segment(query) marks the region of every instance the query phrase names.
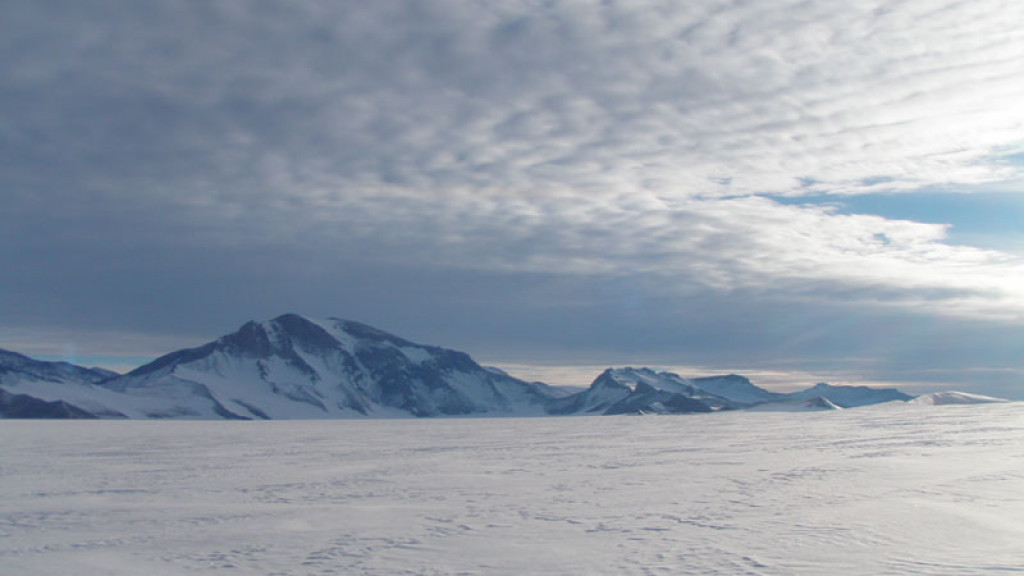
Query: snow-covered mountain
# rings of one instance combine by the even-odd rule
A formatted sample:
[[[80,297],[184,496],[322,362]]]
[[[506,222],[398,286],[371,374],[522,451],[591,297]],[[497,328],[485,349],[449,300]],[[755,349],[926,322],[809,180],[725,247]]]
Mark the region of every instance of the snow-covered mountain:
[[[786,395],[768,391],[753,384],[748,378],[734,374],[728,375],[696,378],[691,381],[694,385],[707,392],[725,398],[739,405],[750,405],[783,399]]]
[[[680,394],[657,389],[643,382],[639,382],[629,395],[604,410],[604,415],[630,414],[671,414],[712,412],[712,408],[700,400]]]
[[[364,324],[333,318],[318,322],[295,314],[286,314],[269,321],[245,323],[238,331],[200,347],[173,352],[116,379],[105,382],[103,386],[130,399],[133,406],[119,405],[115,408],[129,417],[263,419],[384,417],[489,414],[543,414],[545,406],[555,395],[546,385],[521,381],[501,372],[482,367],[464,353],[437,347],[419,345]]]
[[[36,360],[11,351],[0,350],[0,416],[7,418],[72,418],[106,416],[120,416],[117,412],[108,410],[101,405],[93,405],[91,400],[96,397],[115,396],[102,388],[99,383],[118,377],[117,373],[102,369],[81,367],[65,362],[51,362]],[[92,409],[82,408],[82,404],[91,405]]]
[[[973,404],[1002,403],[1009,402],[1009,400],[987,396],[955,391],[947,391],[924,394],[907,401],[909,404],[924,405],[940,405]]]
[[[553,401],[549,409],[551,414],[598,414],[698,412],[728,409],[755,409],[761,411],[816,411],[841,409],[912,398],[894,389],[877,389],[860,386],[834,386],[822,383],[796,393],[786,394],[768,391],[753,384],[748,378],[734,374],[688,379],[670,372],[657,372],[647,368],[627,368],[608,368],[583,392]]]
[[[874,388],[863,386],[835,386],[824,383],[820,383],[808,389],[788,395],[792,398],[805,399],[823,398],[840,407],[851,408],[899,400],[904,401],[914,398],[894,388]]]
[[[525,382],[495,369],[483,368],[462,352],[416,344],[363,324],[337,319],[318,321],[288,313],[269,321],[245,323],[239,330],[200,347],[172,352],[123,376],[64,364],[39,362],[11,352],[0,355],[0,389],[11,396],[4,405],[27,406],[36,413],[47,410],[43,403],[63,402],[71,415],[83,413],[103,417],[211,419],[277,419],[394,417],[449,415],[544,415],[546,405],[560,393],[543,384]],[[23,417],[9,410],[5,417]]]
[[[0,350],[0,417],[72,417],[222,419],[287,419],[486,415],[666,414],[753,408],[768,411],[832,410],[912,398],[898,390],[819,384],[798,393],[783,394],[762,389],[743,376],[729,375],[687,379],[673,373],[642,368],[608,368],[588,388],[574,393],[538,383],[522,381],[496,368],[482,367],[463,352],[417,344],[367,325],[339,319],[315,320],[289,313],[272,320],[246,323],[237,331],[201,346],[170,353],[125,375],[58,362],[41,362],[16,353]],[[920,397],[919,405],[999,401],[965,393],[941,393]]]
[[[709,412],[713,410],[734,408],[739,405],[731,399],[708,392],[691,381],[669,372],[655,372],[649,368],[609,368],[599,375],[587,390],[553,401],[548,409],[551,414],[604,414]]]

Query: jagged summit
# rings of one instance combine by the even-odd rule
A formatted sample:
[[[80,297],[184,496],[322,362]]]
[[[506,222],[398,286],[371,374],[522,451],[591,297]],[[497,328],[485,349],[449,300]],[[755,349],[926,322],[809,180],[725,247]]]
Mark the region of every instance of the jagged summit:
[[[248,321],[236,331],[199,347],[172,352],[130,372],[129,376],[142,376],[154,373],[167,367],[197,361],[217,353],[246,358],[267,358],[277,355],[294,358],[295,347],[315,352],[323,352],[342,346],[342,342],[321,324],[298,314],[288,313],[267,321]],[[332,323],[342,326],[350,323],[337,319],[329,319]]]

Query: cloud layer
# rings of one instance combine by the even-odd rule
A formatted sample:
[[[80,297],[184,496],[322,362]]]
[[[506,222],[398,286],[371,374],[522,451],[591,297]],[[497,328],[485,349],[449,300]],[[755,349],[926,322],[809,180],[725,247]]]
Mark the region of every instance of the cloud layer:
[[[40,3],[5,9],[5,87],[10,118],[4,136],[22,156],[53,154],[67,164],[120,177],[175,176],[191,165],[196,188],[249,178],[283,189],[392,185],[420,190],[465,187],[520,191],[554,188],[603,191],[650,190],[669,197],[763,193],[848,192],[999,179],[1007,168],[988,159],[1020,141],[1024,87],[1018,67],[1024,52],[1019,6],[994,0],[964,4],[938,0],[906,2],[693,2],[682,8],[673,2],[385,2],[371,3],[156,3]],[[60,133],[63,139],[46,150],[36,139]]]
[[[1024,317],[1024,264],[1007,254],[948,243],[945,226],[777,202],[769,198],[947,189],[1019,178],[1024,92],[1024,11],[1012,1],[856,1],[534,2],[407,1],[347,2],[110,2],[33,2],[4,7],[0,25],[0,185],[0,264],[11,273],[0,298],[8,324],[58,324],[75,315],[83,326],[107,317],[110,331],[162,319],[177,330],[188,330],[160,307],[193,305],[196,316],[266,316],[269,303],[337,314],[329,294],[269,277],[285,273],[306,283],[350,281],[358,269],[365,288],[349,287],[347,309],[378,310],[387,298],[417,301],[398,286],[416,281],[447,312],[462,306],[500,326],[516,307],[592,310],[656,301],[677,315],[712,299],[707,318],[740,305],[761,322],[785,321],[772,311],[874,309],[1020,324]]]

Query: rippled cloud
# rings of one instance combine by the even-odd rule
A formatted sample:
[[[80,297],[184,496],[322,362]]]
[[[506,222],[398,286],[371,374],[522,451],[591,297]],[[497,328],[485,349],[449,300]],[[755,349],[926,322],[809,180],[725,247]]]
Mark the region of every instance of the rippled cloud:
[[[805,306],[858,306],[1017,323],[1024,319],[1024,264],[1009,254],[949,243],[946,225],[841,213],[827,207],[781,203],[772,198],[946,189],[1019,180],[1024,120],[1023,9],[1011,1],[764,1],[500,2],[382,0],[375,2],[35,2],[4,6],[0,20],[0,196],[0,262],[14,279],[3,287],[5,314],[21,323],[60,321],[44,310],[84,305],[103,315],[160,316],[143,297],[178,290],[204,310],[233,307],[239,317],[272,300],[282,281],[265,281],[263,298],[243,304],[199,296],[193,287],[216,280],[221,297],[266,274],[268,258],[291,271],[320,265],[333,281],[359,265],[434,272],[435,290],[447,274],[487,274],[524,287],[537,277],[562,279],[530,297],[550,298],[550,306],[600,305],[607,294],[578,288],[596,283],[627,284],[643,299],[660,299],[682,309],[706,293],[728,301],[789,302]],[[327,296],[284,291],[277,300],[328,308]],[[466,292],[493,309],[514,308],[512,295]],[[396,290],[391,275],[376,291]]]

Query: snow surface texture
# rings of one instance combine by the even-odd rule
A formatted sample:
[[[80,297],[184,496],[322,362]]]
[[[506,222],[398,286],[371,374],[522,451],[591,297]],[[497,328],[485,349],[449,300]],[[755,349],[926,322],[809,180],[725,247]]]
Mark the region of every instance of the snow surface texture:
[[[796,415],[736,412],[678,417],[620,417],[238,422],[122,421],[1,421],[0,573],[67,576],[164,574],[314,575],[467,574],[491,575],[792,574],[1004,574],[1024,571],[1024,414],[1017,404],[924,407],[901,404]]]

